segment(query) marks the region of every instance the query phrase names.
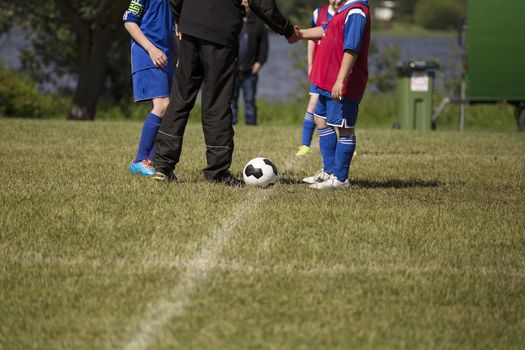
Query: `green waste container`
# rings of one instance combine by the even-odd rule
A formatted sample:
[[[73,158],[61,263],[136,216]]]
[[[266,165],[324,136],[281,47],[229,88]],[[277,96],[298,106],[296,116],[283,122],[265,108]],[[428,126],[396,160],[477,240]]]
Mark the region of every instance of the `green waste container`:
[[[398,84],[398,124],[393,126],[401,129],[430,130],[431,128],[433,87],[436,73],[439,68],[438,63],[431,61],[406,61],[396,66],[399,79]]]

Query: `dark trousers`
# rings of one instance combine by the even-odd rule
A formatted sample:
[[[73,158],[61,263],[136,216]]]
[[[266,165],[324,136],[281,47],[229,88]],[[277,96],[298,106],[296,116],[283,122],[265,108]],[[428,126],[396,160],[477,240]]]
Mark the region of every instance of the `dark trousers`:
[[[173,171],[180,158],[183,142],[183,136],[190,112],[194,105],[199,90],[202,85],[202,124],[206,146],[207,167],[203,170],[206,179],[213,179],[230,168],[234,146],[231,110],[231,102],[238,63],[238,48],[227,47],[186,35],[183,35],[180,45],[180,55],[170,96],[170,102],[157,136],[154,163],[157,170],[167,174]]]
[[[257,89],[258,75],[250,72],[240,72],[237,77],[232,100],[232,120],[235,125],[238,121],[238,101],[241,89],[243,97],[245,109],[245,123],[248,125],[257,125],[257,118],[256,97]]]

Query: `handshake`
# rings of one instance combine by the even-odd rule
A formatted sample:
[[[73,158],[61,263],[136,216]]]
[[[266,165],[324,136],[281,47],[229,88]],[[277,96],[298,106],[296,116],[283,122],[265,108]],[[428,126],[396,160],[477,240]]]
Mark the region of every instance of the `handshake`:
[[[303,39],[303,35],[299,26],[296,25],[295,24],[293,33],[289,36],[287,38],[288,43],[290,44],[294,44],[298,42],[299,40]]]

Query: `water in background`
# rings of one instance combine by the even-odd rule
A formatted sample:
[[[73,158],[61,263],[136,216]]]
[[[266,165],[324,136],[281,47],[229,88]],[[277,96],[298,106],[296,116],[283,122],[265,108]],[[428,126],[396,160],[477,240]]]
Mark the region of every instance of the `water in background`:
[[[9,67],[16,70],[20,69],[21,66],[20,61],[20,53],[22,49],[26,47],[29,43],[24,34],[21,28],[16,27],[11,29],[8,33],[0,36],[0,61],[3,61]]]
[[[259,74],[258,96],[271,100],[284,100],[292,96],[297,96],[308,92],[303,90],[308,85],[304,82],[307,78],[306,73],[306,60],[303,69],[294,68],[301,57],[306,57],[306,43],[300,43],[290,46],[283,37],[271,33],[269,37],[270,47],[268,61]],[[435,60],[442,66],[436,82],[436,91],[443,92],[446,88],[446,83],[459,78],[461,73],[460,62],[460,51],[453,37],[433,37],[423,36],[419,37],[383,36],[373,36],[373,40],[378,48],[379,53],[370,57],[370,73],[374,74],[374,68],[380,54],[387,48],[393,48],[398,49],[401,55],[401,60]],[[13,69],[20,69],[20,51],[29,44],[20,28],[13,28],[8,34],[0,37],[0,59]],[[72,78],[68,78],[65,83],[72,86],[76,83]]]
[[[446,83],[459,78],[461,74],[460,57],[460,50],[454,38],[450,36],[444,37],[412,36],[408,37],[394,36],[374,36],[373,40],[378,50],[378,54],[369,56],[370,74],[374,74],[377,61],[384,50],[388,48],[399,49],[401,61],[411,60],[437,61],[441,67],[436,80],[436,91],[443,92],[446,88]],[[270,99],[284,99],[291,95],[297,95],[306,86],[300,83],[299,79],[307,79],[306,72],[306,60],[303,73],[294,68],[294,57],[306,57],[306,44],[289,45],[285,39],[277,35],[270,34],[270,51],[268,61],[261,71],[259,80],[258,95]]]

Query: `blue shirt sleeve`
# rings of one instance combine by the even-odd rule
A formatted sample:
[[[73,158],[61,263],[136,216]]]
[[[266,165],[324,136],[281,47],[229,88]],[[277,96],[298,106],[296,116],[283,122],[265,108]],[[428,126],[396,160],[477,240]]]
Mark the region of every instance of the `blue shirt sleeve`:
[[[132,22],[140,25],[142,21],[143,16],[147,8],[148,2],[150,0],[131,0],[129,5],[123,16],[123,22]]]
[[[367,21],[365,13],[360,9],[353,9],[348,13],[345,24],[344,33],[344,51],[348,50],[357,53],[360,51],[363,34],[365,30]]]

